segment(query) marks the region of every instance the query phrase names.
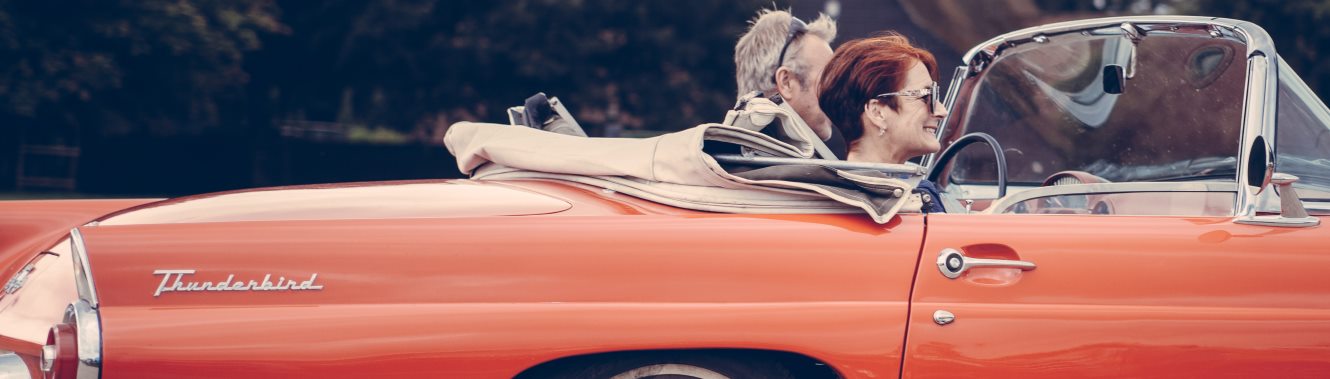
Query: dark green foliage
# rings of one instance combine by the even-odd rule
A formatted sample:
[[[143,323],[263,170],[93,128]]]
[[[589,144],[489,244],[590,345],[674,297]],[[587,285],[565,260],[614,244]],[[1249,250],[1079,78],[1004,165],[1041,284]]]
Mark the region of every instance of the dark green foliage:
[[[445,126],[461,120],[503,121],[503,110],[539,90],[561,98],[594,135],[604,135],[607,129],[669,131],[720,119],[734,97],[733,45],[757,10],[774,4],[764,0],[718,1],[515,0],[511,1],[364,0],[82,0],[56,1],[0,0],[0,136],[13,136],[17,127],[81,129],[85,135],[272,134],[290,122],[316,121],[361,127],[356,133],[385,141],[438,141]],[[1097,6],[1093,1],[1035,0],[1045,12],[1083,14],[1088,17],[1142,13],[1165,7],[1175,13],[1212,15],[1251,20],[1267,28],[1285,59],[1320,93],[1330,92],[1330,61],[1320,56],[1330,31],[1330,0],[1248,1],[1196,0],[1106,0]]]
[[[676,2],[672,1],[540,0],[485,2],[423,0],[419,1],[380,1],[282,2],[285,18],[294,33],[276,39],[273,49],[265,49],[252,67],[255,75],[275,103],[276,118],[304,118],[353,124],[383,125],[435,137],[445,124],[463,120],[502,121],[504,109],[539,91],[561,98],[583,122],[593,127],[618,123],[629,129],[673,130],[720,119],[733,98],[733,45],[762,1]]]
[[[201,130],[243,120],[225,111],[239,100],[248,75],[242,65],[246,53],[261,48],[263,37],[284,31],[271,0],[116,0],[48,1],[0,0],[0,120],[19,120],[23,124],[46,126],[80,126],[105,131],[151,129],[169,133],[181,130]]]
[[[32,125],[76,125],[95,134],[184,134],[273,130],[287,121],[309,120],[396,130],[421,140],[438,138],[443,126],[461,120],[503,121],[503,109],[540,90],[562,98],[589,127],[618,124],[625,129],[673,130],[720,119],[733,98],[733,44],[764,1],[722,1],[708,2],[577,0],[461,1],[419,0],[372,1],[168,0],[52,1],[0,0],[0,118]]]

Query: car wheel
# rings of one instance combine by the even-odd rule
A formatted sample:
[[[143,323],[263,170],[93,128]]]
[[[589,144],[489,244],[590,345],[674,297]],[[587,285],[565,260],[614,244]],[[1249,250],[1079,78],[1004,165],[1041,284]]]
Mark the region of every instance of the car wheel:
[[[563,379],[747,379],[751,378],[790,379],[795,377],[782,365],[774,361],[734,359],[738,357],[680,356],[646,356],[648,357],[625,358],[591,364],[587,366],[567,370],[553,377]]]

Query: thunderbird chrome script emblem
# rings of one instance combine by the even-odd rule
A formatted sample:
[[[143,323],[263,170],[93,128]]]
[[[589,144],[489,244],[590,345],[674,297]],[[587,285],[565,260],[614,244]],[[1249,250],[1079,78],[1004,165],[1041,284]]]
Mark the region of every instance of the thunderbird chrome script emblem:
[[[209,281],[184,281],[185,276],[195,274],[197,270],[189,269],[161,269],[152,271],[154,275],[164,275],[154,295],[155,298],[166,292],[223,291],[292,291],[319,290],[323,289],[323,285],[315,284],[318,274],[314,273],[306,280],[288,279],[280,275],[275,283],[271,280],[273,275],[267,274],[260,280],[235,280],[235,275],[230,273],[224,281],[213,282]]]

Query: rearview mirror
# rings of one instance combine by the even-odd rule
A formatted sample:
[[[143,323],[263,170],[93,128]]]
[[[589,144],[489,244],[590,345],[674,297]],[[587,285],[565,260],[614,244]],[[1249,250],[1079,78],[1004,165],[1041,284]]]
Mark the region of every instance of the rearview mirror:
[[[1256,187],[1255,194],[1261,193],[1265,188],[1269,186],[1274,170],[1274,161],[1270,155],[1270,150],[1263,136],[1257,136],[1248,150],[1249,152],[1248,168],[1246,181],[1248,186]]]

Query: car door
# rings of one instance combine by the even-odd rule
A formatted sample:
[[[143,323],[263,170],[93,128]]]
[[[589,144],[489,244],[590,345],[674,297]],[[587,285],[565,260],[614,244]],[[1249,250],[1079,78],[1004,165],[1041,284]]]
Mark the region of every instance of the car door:
[[[1115,216],[1103,215],[1003,215],[951,214],[928,216],[928,233],[914,287],[902,374],[904,378],[987,377],[1053,378],[1124,377],[1326,377],[1330,372],[1330,232],[1324,215],[1319,227],[1291,228],[1235,224],[1230,217]],[[990,259],[1005,265],[1027,261],[1035,268],[972,268],[953,279],[942,274],[950,256],[936,263],[942,253],[960,252],[968,259]]]

